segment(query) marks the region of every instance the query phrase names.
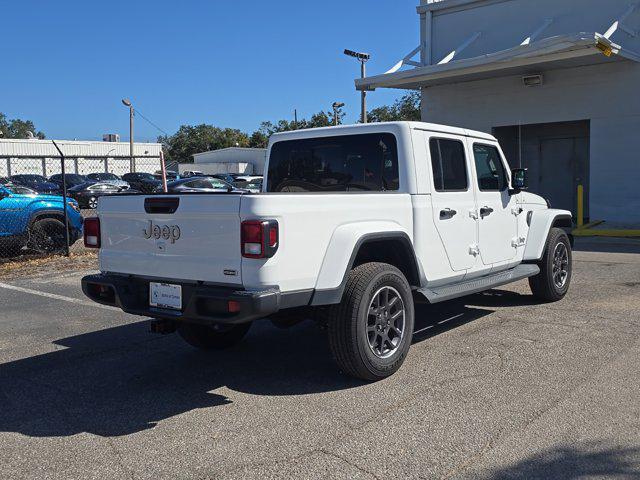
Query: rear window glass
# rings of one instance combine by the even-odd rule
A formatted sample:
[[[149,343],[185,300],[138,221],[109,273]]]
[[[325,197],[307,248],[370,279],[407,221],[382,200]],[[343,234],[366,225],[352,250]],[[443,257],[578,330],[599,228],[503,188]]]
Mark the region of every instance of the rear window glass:
[[[268,169],[267,192],[332,192],[355,191],[398,191],[399,185],[397,143],[394,135],[390,133],[371,134],[350,135],[283,141],[274,143],[271,150]]]

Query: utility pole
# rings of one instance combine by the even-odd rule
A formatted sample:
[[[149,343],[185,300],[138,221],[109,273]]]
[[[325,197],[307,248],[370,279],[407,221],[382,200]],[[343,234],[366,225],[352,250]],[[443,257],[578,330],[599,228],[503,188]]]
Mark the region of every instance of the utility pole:
[[[298,128],[298,122],[297,113],[297,109],[294,109],[294,129],[297,130]]]
[[[126,98],[122,99],[122,103],[129,108],[130,117],[129,121],[130,125],[130,157],[130,171],[131,173],[135,172],[134,147],[134,109],[130,100]]]
[[[332,105],[333,109],[334,119],[334,126],[338,126],[339,124],[338,110],[346,105],[342,102],[334,102]]]
[[[361,120],[363,124],[367,124],[367,107],[366,98],[367,92],[363,89],[361,92]],[[366,79],[366,60],[361,60],[361,79]]]
[[[360,62],[361,66],[361,79],[366,79],[366,62],[371,58],[370,54],[362,52],[358,52],[346,49],[344,51],[345,55],[355,58]],[[361,123],[367,123],[367,117],[366,90],[363,88],[361,91]]]

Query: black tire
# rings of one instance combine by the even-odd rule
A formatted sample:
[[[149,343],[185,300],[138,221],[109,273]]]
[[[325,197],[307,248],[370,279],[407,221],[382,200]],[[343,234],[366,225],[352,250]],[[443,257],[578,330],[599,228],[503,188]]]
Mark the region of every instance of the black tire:
[[[63,222],[54,218],[46,218],[37,220],[31,225],[28,246],[32,250],[39,253],[56,253],[62,251],[66,245],[65,232],[65,227]]]
[[[402,272],[392,265],[381,263],[366,263],[357,267],[350,272],[341,303],[331,307],[328,313],[328,336],[329,344],[334,360],[345,374],[368,381],[376,381],[389,376],[396,372],[404,361],[411,345],[414,325],[414,306],[410,286]],[[387,329],[385,334],[384,325],[378,325],[380,315],[371,312],[380,312],[380,308],[375,309],[376,294],[385,290],[395,297],[402,299],[403,317],[402,336]],[[390,340],[385,341],[383,335],[388,339],[391,332],[398,343],[394,346]],[[381,353],[386,347],[389,351],[386,357],[382,357]],[[396,311],[392,316],[388,311],[382,315],[387,315],[387,319],[395,315]],[[394,305],[399,305],[397,300]]]
[[[555,302],[561,300],[567,293],[570,285],[572,273],[572,254],[570,241],[568,236],[562,229],[556,228],[552,228],[549,233],[542,258],[538,264],[541,272],[537,275],[529,278],[529,284],[533,294],[537,298],[547,302]],[[566,257],[561,253],[566,251]],[[564,274],[561,270],[565,270]]]
[[[240,342],[247,333],[251,326],[251,322],[235,325],[216,325],[212,326],[189,323],[181,323],[177,329],[180,336],[189,344],[199,349],[206,350],[222,350],[233,346]]]

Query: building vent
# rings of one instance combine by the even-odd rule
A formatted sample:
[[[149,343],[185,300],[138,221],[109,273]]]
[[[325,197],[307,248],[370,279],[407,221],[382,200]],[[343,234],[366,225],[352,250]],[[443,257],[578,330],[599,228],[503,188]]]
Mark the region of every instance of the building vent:
[[[533,87],[542,86],[543,84],[543,75],[541,74],[537,74],[535,75],[531,75],[523,76],[522,78],[524,86],[529,87]]]
[[[106,142],[119,142],[120,140],[119,134],[104,134],[103,137],[103,141]]]

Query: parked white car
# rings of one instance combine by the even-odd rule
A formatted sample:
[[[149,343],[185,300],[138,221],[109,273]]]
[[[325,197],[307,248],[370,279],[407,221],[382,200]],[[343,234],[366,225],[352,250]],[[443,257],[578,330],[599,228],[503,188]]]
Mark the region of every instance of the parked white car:
[[[97,302],[117,306],[130,313],[154,318],[156,330],[177,331],[189,343],[203,349],[225,348],[239,341],[248,331],[252,321],[268,317],[281,326],[312,316],[327,325],[330,348],[338,365],[345,373],[367,380],[378,380],[395,372],[404,361],[412,341],[415,299],[436,303],[528,278],[534,295],[542,301],[558,301],[566,295],[571,279],[571,213],[549,208],[544,198],[526,192],[526,170],[510,170],[496,138],[485,133],[432,124],[400,122],[302,130],[274,135],[270,141],[262,193],[194,194],[139,196],[120,195],[101,199],[97,219],[87,219],[84,228],[86,246],[99,247],[100,273],[82,279],[84,294]]]

